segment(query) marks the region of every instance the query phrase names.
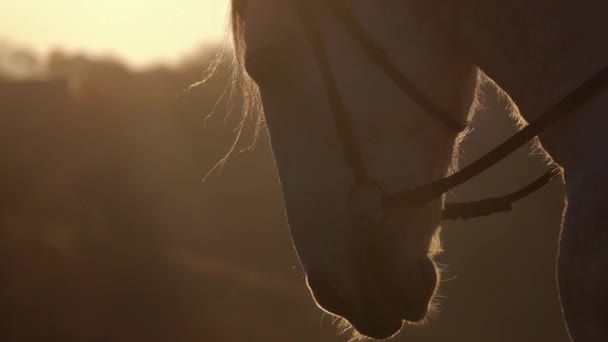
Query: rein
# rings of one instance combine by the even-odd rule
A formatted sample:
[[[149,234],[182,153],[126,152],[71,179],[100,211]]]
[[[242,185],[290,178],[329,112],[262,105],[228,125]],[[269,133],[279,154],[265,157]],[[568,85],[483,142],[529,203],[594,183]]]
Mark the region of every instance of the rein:
[[[376,207],[382,207],[382,214],[401,208],[412,208],[422,206],[482,173],[536,137],[546,128],[574,112],[575,109],[597,93],[608,80],[608,66],[603,69],[528,125],[496,147],[463,169],[449,176],[433,182],[398,192],[386,194],[377,181],[370,177],[362,157],[352,125],[352,118],[340,94],[323,38],[316,22],[312,5],[309,0],[294,0],[309,44],[316,60],[327,94],[329,103],[334,116],[337,133],[342,143],[343,153],[355,176],[355,183],[351,191],[351,215],[355,220],[365,223],[378,219],[377,213],[360,206],[353,206],[352,202],[365,202],[364,196],[368,196],[370,187],[377,189],[380,195]],[[470,123],[462,123],[454,119],[431,100],[399,70],[398,66],[391,60],[386,51],[375,42],[360,25],[346,6],[340,0],[323,0],[322,2],[359,44],[366,53],[370,61],[383,71],[404,94],[410,98],[428,114],[451,130],[462,133]],[[462,203],[446,203],[441,219],[467,219],[490,215],[495,213],[510,211],[513,203],[535,192],[561,173],[559,166],[553,166],[538,179],[519,190],[503,196]],[[353,212],[353,207],[357,207],[357,212]]]

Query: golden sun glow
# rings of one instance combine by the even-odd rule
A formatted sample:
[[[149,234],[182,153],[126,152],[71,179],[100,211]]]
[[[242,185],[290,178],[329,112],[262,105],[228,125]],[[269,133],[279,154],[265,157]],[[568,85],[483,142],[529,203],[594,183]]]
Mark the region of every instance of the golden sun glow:
[[[159,62],[172,62],[204,45],[217,42],[224,37],[229,0],[35,0],[9,0],[0,2],[0,38],[30,47],[42,54],[53,48],[59,48],[72,52],[76,51],[99,55],[107,55],[116,56],[136,66],[141,66]]]

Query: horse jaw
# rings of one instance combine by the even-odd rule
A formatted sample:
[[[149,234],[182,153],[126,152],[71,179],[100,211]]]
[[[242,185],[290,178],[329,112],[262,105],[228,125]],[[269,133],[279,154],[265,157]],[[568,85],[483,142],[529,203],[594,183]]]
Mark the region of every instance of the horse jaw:
[[[387,338],[401,329],[402,320],[419,321],[425,317],[437,283],[437,273],[429,251],[438,224],[442,203],[440,198],[422,208],[398,210],[385,216],[385,220],[365,227],[355,226],[348,206],[354,181],[353,173],[344,156],[343,148],[316,64],[290,2],[276,0],[275,5],[282,10],[270,11],[266,1],[251,1],[246,13],[245,38],[249,73],[258,85],[278,171],[283,188],[286,208],[293,241],[314,297],[323,309],[345,318],[366,336]],[[383,73],[372,66],[360,47],[325,13],[319,13],[323,19],[320,29],[326,38],[326,45],[341,93],[352,116],[351,121],[368,172],[386,192],[394,192],[430,182],[445,175],[452,161],[457,135],[429,117],[389,81]],[[477,84],[477,69],[444,46],[427,25],[418,25],[413,18],[404,18],[405,4],[382,4],[362,0],[350,2],[366,29],[394,58],[406,76],[456,119],[467,121]]]

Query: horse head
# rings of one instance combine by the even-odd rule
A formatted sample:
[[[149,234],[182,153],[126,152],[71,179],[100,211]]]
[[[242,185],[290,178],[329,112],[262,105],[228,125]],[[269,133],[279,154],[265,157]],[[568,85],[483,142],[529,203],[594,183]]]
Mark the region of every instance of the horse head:
[[[284,194],[287,216],[294,244],[312,294],[321,308],[348,321],[360,334],[379,339],[390,337],[401,330],[404,321],[419,322],[426,317],[438,284],[439,274],[433,258],[440,248],[438,235],[443,196],[418,207],[384,211],[381,204],[382,195],[432,182],[445,176],[450,170],[460,134],[431,116],[413,99],[405,95],[391,80],[391,75],[370,63],[369,53],[337,19],[331,5],[345,6],[361,28],[386,54],[398,69],[456,122],[467,122],[474,100],[478,77],[477,68],[459,53],[457,46],[446,40],[441,30],[419,16],[417,6],[405,1],[265,0],[233,0],[233,18],[238,52],[242,58],[245,77],[249,77],[260,100]],[[319,44],[336,87],[332,93],[320,64]],[[355,151],[366,174],[364,182],[353,167],[350,152]],[[336,100],[347,114],[336,118]]]

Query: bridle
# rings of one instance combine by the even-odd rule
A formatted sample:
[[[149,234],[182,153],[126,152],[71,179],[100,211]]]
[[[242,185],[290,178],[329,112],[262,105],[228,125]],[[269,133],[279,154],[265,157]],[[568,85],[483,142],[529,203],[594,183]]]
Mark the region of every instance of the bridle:
[[[367,223],[371,220],[382,219],[385,213],[401,208],[410,208],[422,206],[483,172],[534,138],[546,128],[573,112],[579,106],[596,94],[608,80],[608,67],[603,69],[528,125],[489,152],[463,169],[449,176],[433,182],[398,192],[387,194],[369,174],[359,149],[352,125],[352,120],[341,96],[333,73],[323,37],[318,27],[310,0],[294,0],[309,44],[316,60],[326,90],[333,115],[337,132],[341,141],[344,155],[355,177],[355,182],[351,190],[351,216],[360,223]],[[428,114],[451,130],[461,132],[466,129],[469,123],[460,123],[440,108],[407,78],[390,58],[384,49],[375,43],[341,0],[322,0],[333,15],[352,36],[366,53],[369,60],[385,73],[398,88]],[[490,215],[494,213],[510,211],[513,203],[525,197],[539,189],[562,172],[558,166],[552,166],[547,172],[533,182],[515,192],[502,196],[464,203],[447,203],[442,214],[443,219],[466,219]],[[362,201],[361,196],[369,196],[369,189],[375,189],[379,195],[376,207],[381,207],[382,214],[372,213],[364,206],[353,205],[353,202]]]

